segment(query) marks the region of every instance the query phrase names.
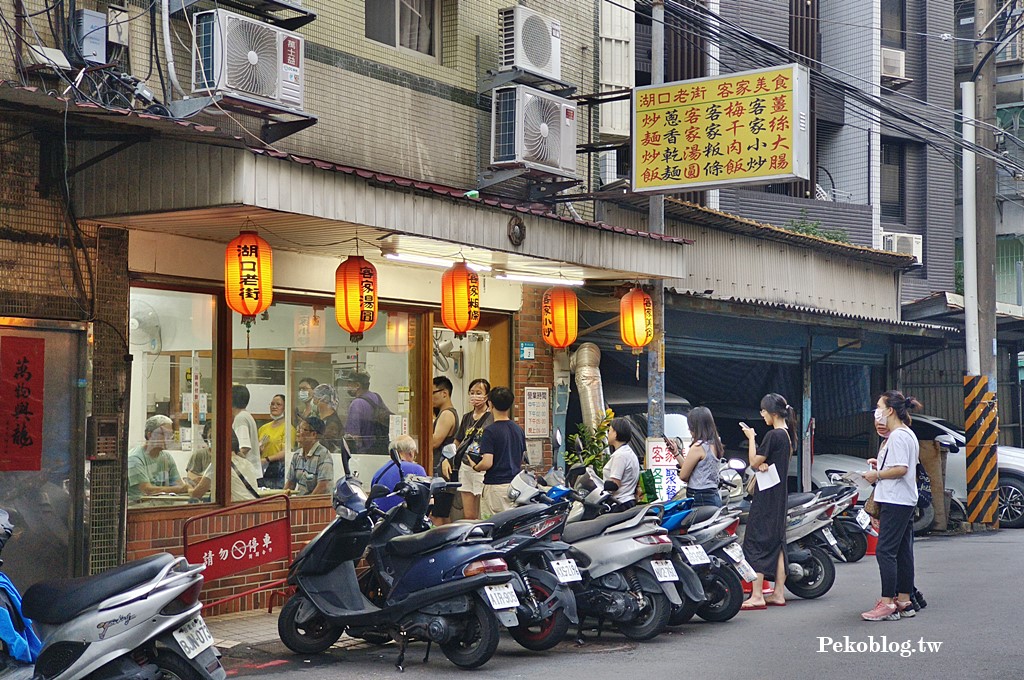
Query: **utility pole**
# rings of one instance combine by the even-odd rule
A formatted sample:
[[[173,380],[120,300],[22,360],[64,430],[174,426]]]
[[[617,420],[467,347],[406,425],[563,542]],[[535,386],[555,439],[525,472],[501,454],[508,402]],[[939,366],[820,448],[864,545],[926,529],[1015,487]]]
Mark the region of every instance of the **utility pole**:
[[[968,506],[968,517],[971,522],[987,527],[997,523],[998,493],[997,450],[998,420],[996,407],[997,373],[995,270],[996,224],[995,202],[996,192],[996,168],[993,158],[965,152],[964,182],[965,220],[964,242],[965,262],[965,323],[969,332],[967,342],[968,371],[964,379],[964,389]],[[980,148],[995,150],[996,71],[995,44],[997,18],[994,0],[975,0],[974,25],[975,29],[974,68],[970,83],[964,83],[964,138],[972,137]],[[972,310],[968,311],[966,299],[976,299],[977,324],[977,346],[973,348]],[[974,202],[975,243],[968,244],[971,215],[967,215],[968,203],[972,198]],[[974,271],[968,272],[967,252],[975,250]],[[967,197],[971,178],[967,174],[974,170],[974,196]],[[978,126],[968,121],[968,113],[979,122]],[[966,101],[973,90],[974,102]],[[966,166],[972,157],[973,167]]]
[[[663,281],[655,279],[651,281],[653,289],[652,299],[654,316],[654,334],[653,347],[648,352],[648,438],[660,438],[664,436],[665,371],[665,331],[664,327],[665,313],[665,286]],[[652,0],[652,34],[651,85],[665,83],[665,9],[664,0]],[[662,234],[665,230],[664,203],[664,194],[654,194],[649,199],[649,229],[651,233]]]

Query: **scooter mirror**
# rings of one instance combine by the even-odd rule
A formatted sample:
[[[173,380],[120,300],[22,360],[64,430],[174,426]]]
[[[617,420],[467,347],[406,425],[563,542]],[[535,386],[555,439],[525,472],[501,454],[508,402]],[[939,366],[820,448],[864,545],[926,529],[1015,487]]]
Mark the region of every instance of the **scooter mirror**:
[[[731,469],[739,471],[747,469],[747,463],[741,459],[735,458],[730,458],[728,465]]]
[[[562,433],[560,429],[556,428],[553,438],[553,444],[556,450],[561,448],[563,442]]]
[[[399,468],[401,471],[401,459],[397,450],[397,449],[394,445],[390,445],[388,453],[390,458]]]
[[[953,436],[948,434],[943,434],[935,437],[935,441],[942,447],[951,453],[955,453],[959,451],[959,447],[956,442]]]
[[[372,501],[373,499],[384,497],[391,493],[390,489],[386,486],[381,484],[374,484],[371,488],[370,492],[368,496],[368,500]]]

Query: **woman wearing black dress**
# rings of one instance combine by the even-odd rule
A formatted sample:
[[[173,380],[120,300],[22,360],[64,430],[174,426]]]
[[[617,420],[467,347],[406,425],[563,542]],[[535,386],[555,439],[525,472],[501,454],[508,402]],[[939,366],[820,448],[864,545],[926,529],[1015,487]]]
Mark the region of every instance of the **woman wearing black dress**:
[[[768,606],[785,606],[785,599],[783,589],[786,576],[785,542],[786,528],[788,463],[796,444],[796,418],[794,410],[780,394],[771,393],[762,398],[760,414],[771,428],[758,447],[755,441],[755,431],[741,422],[741,427],[748,440],[749,465],[756,471],[764,472],[773,464],[781,481],[770,488],[755,491],[751,504],[743,545],[745,556],[757,575],[752,585],[752,596],[743,604],[742,609],[764,609]],[[763,592],[764,576],[774,574],[774,592],[766,599]]]

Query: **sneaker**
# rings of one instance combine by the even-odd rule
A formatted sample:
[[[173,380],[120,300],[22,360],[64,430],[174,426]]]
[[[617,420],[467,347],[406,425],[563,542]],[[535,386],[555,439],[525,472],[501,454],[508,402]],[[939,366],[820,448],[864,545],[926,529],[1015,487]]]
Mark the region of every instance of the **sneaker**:
[[[916,611],[912,602],[908,600],[905,602],[895,601],[900,618],[911,618],[916,616]]]
[[[872,610],[861,614],[862,618],[867,621],[899,620],[900,616],[896,604],[886,603],[880,599]]]

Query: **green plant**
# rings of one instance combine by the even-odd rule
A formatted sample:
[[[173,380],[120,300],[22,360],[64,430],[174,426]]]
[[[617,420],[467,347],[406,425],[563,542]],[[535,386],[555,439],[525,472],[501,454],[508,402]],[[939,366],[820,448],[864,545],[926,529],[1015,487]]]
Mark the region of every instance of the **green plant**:
[[[850,244],[851,240],[845,230],[839,229],[831,229],[823,228],[821,222],[816,220],[814,221],[809,220],[806,210],[802,210],[800,219],[791,219],[784,228],[792,232],[824,239],[836,242]]]
[[[567,465],[582,464],[586,466],[593,466],[596,471],[600,471],[604,466],[609,456],[607,449],[607,433],[614,414],[611,409],[607,409],[604,418],[593,428],[581,423],[577,425],[577,434],[569,435],[565,458]]]

